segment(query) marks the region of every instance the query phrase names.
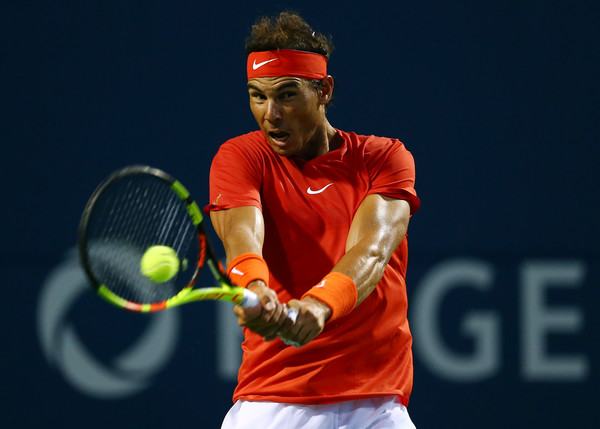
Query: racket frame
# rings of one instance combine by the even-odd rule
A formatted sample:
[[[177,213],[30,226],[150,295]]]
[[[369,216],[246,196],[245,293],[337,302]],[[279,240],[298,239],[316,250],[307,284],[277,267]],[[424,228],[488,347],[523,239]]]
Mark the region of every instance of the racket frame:
[[[100,296],[115,306],[132,311],[145,313],[159,311],[195,301],[206,300],[222,300],[231,302],[247,308],[259,305],[258,297],[252,292],[246,289],[233,285],[225,274],[222,265],[215,256],[203,225],[203,218],[201,210],[188,191],[178,180],[158,168],[142,165],[134,165],[125,167],[110,174],[95,190],[85,206],[78,229],[78,243],[80,262],[83,269],[92,286]],[[165,301],[153,303],[141,303],[130,301],[116,294],[106,285],[97,279],[93,273],[87,252],[87,227],[96,203],[107,187],[117,181],[129,176],[143,174],[153,176],[165,182],[176,195],[185,203],[187,211],[196,230],[196,235],[198,239],[199,255],[190,281],[180,292]],[[219,286],[204,288],[194,288],[204,264],[208,266]]]

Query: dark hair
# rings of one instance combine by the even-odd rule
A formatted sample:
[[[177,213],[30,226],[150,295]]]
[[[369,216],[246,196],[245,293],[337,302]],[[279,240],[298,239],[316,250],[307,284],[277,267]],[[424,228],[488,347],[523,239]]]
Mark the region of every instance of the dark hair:
[[[246,42],[246,54],[250,54],[251,52],[284,49],[291,49],[317,53],[329,58],[333,50],[333,45],[330,37],[316,32],[295,12],[291,11],[285,11],[274,17],[261,17],[252,27],[251,33]]]
[[[252,52],[282,49],[291,49],[317,53],[329,58],[334,49],[331,37],[315,32],[306,21],[295,12],[291,11],[285,11],[274,17],[263,17],[257,20],[253,26],[249,37],[247,38],[245,46],[247,55]],[[323,85],[322,81],[312,80],[310,81],[317,92]],[[327,108],[332,104],[333,100],[331,98],[325,107]]]

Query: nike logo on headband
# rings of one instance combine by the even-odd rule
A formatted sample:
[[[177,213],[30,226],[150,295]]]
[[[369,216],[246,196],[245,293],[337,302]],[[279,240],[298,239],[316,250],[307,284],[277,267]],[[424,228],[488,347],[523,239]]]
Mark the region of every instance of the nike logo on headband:
[[[256,70],[261,67],[265,65],[270,62],[278,60],[280,58],[274,58],[258,63],[257,64],[255,59],[252,66],[253,70]]]
[[[308,187],[307,192],[307,193],[312,195],[321,193],[330,186],[331,186],[335,183],[331,183],[318,190],[312,190],[310,186]]]

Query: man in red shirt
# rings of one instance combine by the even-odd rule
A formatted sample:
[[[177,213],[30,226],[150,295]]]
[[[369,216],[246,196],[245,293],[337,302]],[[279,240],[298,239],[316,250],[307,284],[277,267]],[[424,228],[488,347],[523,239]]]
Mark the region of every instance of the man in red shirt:
[[[275,20],[264,18],[255,25],[247,45],[247,69],[250,106],[260,130],[231,139],[221,146],[211,165],[209,206],[212,223],[226,250],[228,273],[234,283],[252,289],[260,297],[261,307],[246,310],[236,305],[234,311],[245,335],[243,359],[234,396],[235,403],[225,419],[222,428],[352,428],[381,427],[414,428],[406,409],[412,387],[412,339],[407,320],[406,279],[407,249],[406,233],[410,216],[420,208],[414,187],[415,173],[413,157],[397,139],[358,135],[334,128],[326,118],[326,106],[331,102],[334,80],[327,72],[327,62],[333,46],[328,38],[316,33],[295,13],[282,13]],[[289,307],[298,312],[295,324],[287,316]]]

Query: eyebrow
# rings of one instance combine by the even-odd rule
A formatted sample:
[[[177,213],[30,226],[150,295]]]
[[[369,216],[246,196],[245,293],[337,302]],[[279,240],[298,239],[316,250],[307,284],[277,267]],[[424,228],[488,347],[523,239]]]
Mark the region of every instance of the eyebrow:
[[[280,90],[292,87],[295,88],[299,88],[299,86],[297,82],[287,82],[275,88],[275,91],[280,91]],[[263,91],[252,84],[248,82],[247,86],[249,90],[254,90],[262,93]]]

